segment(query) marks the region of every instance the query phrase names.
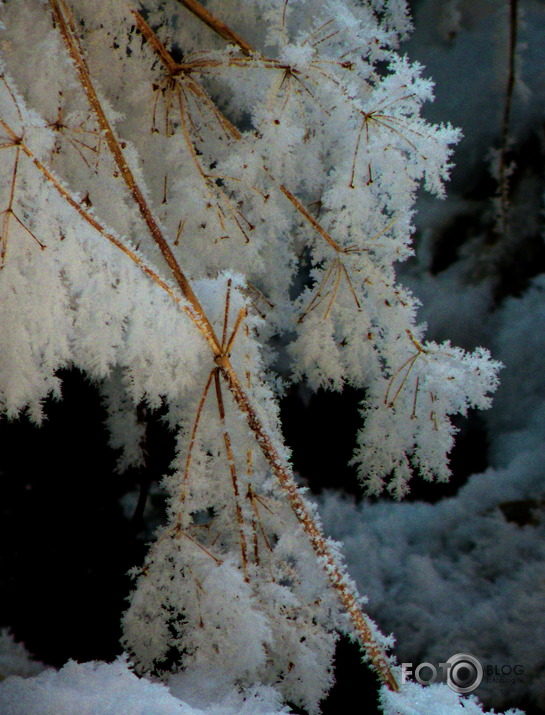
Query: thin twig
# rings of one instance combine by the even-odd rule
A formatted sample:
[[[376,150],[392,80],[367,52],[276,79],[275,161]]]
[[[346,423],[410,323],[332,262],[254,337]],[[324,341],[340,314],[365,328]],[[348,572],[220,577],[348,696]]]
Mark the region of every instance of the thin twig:
[[[370,660],[372,666],[389,689],[397,691],[399,687],[389,665],[387,657],[382,648],[376,641],[367,617],[363,612],[359,604],[359,597],[353,585],[348,579],[329,547],[326,538],[313,517],[304,499],[299,492],[289,468],[279,454],[252,404],[245,393],[232,366],[228,361],[219,368],[238,406],[247,418],[248,424],[287,498],[293,511],[306,534],[319,561],[323,566],[345,609],[349,615],[360,644]]]
[[[509,0],[509,49],[508,74],[502,128],[502,141],[499,159],[499,185],[498,189],[500,201],[500,207],[502,227],[502,232],[505,236],[508,227],[509,191],[507,171],[507,156],[509,144],[510,122],[511,117],[513,93],[516,79],[515,66],[515,56],[517,43],[518,25],[518,0]]]
[[[92,82],[85,58],[74,31],[71,17],[63,0],[49,0],[58,27],[77,72],[83,88],[115,162],[148,228],[153,239],[161,252],[184,296],[192,306],[197,326],[215,353],[219,354],[220,346],[212,326],[160,229],[126,161],[124,154],[102,107]]]
[[[225,408],[221,389],[220,374],[220,368],[216,368],[213,372],[214,376],[217,404],[221,424],[223,432],[223,436],[231,478],[234,496],[236,516],[239,529],[239,537],[243,571],[245,581],[249,582],[248,569],[247,544],[244,529],[244,522],[240,499],[240,495],[238,483],[238,478],[231,441],[230,435],[227,429],[225,417]]]
[[[104,226],[92,215],[88,212],[82,204],[75,200],[62,184],[52,173],[34,154],[31,150],[0,117],[0,126],[16,141],[17,145],[69,205],[76,210],[80,217],[111,243],[119,249],[178,304],[188,313],[195,323],[196,319],[191,308],[173,291],[163,279],[145,263],[141,257]]]
[[[286,186],[280,185],[280,189],[282,192],[303,216],[326,241],[338,253],[342,252],[342,248],[323,228]]]
[[[220,36],[229,42],[238,46],[245,55],[250,55],[256,52],[254,48],[217,17],[195,0],[178,0],[180,3],[195,15],[205,24]]]

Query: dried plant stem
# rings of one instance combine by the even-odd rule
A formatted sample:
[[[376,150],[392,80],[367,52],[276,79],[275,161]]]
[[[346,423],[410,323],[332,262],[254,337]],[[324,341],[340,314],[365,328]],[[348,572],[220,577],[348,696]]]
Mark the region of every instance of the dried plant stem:
[[[198,427],[206,399],[210,387],[214,376],[214,370],[212,370],[209,375],[208,379],[202,394],[197,410],[192,429],[187,454],[179,501],[180,509],[178,513],[178,523],[181,524],[182,516],[181,508],[185,502],[187,494],[187,487],[193,451],[195,443]]]
[[[249,582],[248,571],[248,551],[244,529],[244,522],[240,499],[240,493],[238,479],[231,441],[230,435],[227,429],[225,417],[225,410],[221,387],[219,372],[220,368],[215,368],[213,372],[215,385],[217,405],[222,429],[233,489],[237,521],[239,529],[239,537],[243,570],[245,581]]]
[[[357,592],[328,546],[326,538],[313,517],[307,504],[297,488],[289,467],[279,454],[253,406],[246,395],[232,366],[227,362],[219,368],[238,406],[247,417],[249,426],[301,525],[307,536],[319,561],[336,591],[340,600],[350,617],[356,634],[364,651],[369,658],[373,667],[383,682],[393,691],[397,691],[399,687],[390,667],[385,653],[374,637],[369,623],[358,602],[359,598]]]
[[[508,228],[509,190],[507,171],[507,156],[509,144],[509,135],[513,93],[516,79],[515,68],[515,57],[518,29],[518,0],[509,0],[509,47],[508,72],[502,128],[502,141],[499,160],[499,185],[498,189],[499,193],[502,231],[505,236]]]
[[[216,354],[220,354],[220,346],[214,331],[192,288],[176,260],[141,191],[127,163],[120,145],[112,129],[96,93],[82,50],[75,34],[72,21],[63,0],[49,0],[53,13],[63,39],[74,64],[83,88],[114,160],[153,238],[170,269],[184,296],[193,308],[194,318],[199,329]]]
[[[269,552],[273,551],[266,533],[258,508],[257,503],[261,503],[253,490],[250,479],[252,475],[252,459],[251,450],[248,450],[247,457],[247,473],[249,482],[246,497],[250,502],[254,515],[252,519],[252,527],[254,539],[254,558],[256,565],[260,564],[258,535],[256,521],[259,523],[259,528],[265,544]],[[265,509],[270,512],[269,508],[263,505]]]
[[[339,245],[312,216],[295,196],[292,192],[287,189],[284,185],[280,185],[280,190],[314,228],[336,252],[341,253],[342,249]]]
[[[177,0],[181,4],[194,14],[200,20],[224,39],[233,44],[237,45],[245,55],[250,55],[256,52],[254,48],[218,18],[195,0]]]
[[[398,686],[388,663],[387,656],[375,638],[367,618],[361,610],[357,593],[330,548],[324,535],[312,515],[309,507],[299,492],[288,466],[281,457],[258,414],[244,390],[231,364],[228,353],[220,343],[206,315],[161,231],[126,161],[121,147],[103,110],[91,80],[88,68],[67,9],[63,0],[49,0],[57,25],[78,73],[80,81],[113,157],[128,188],[154,240],[159,248],[191,309],[191,317],[212,349],[218,370],[217,375],[223,377],[238,407],[247,418],[248,424],[264,456],[274,473],[292,509],[308,537],[318,559],[351,619],[356,634],[372,665],[384,683],[392,690],[397,690]],[[220,21],[194,0],[178,0],[222,37],[238,45],[245,54],[250,54],[254,50]],[[295,198],[284,186],[280,188],[286,196],[307,219],[312,219]],[[158,46],[152,45],[164,62],[169,62]],[[81,206],[70,197],[70,202],[83,217]],[[96,222],[98,231],[111,240],[100,225]],[[327,242],[339,251],[337,244],[331,239]],[[117,245],[127,253],[126,247],[117,240]],[[311,220],[312,225],[318,230],[315,220]]]
[[[120,250],[163,290],[188,313],[194,322],[196,321],[190,306],[181,301],[180,298],[164,280],[144,262],[136,252],[132,250],[115,235],[107,229],[77,201],[73,197],[54,175],[34,154],[13,129],[0,118],[0,125],[13,140],[13,145],[18,147],[33,163],[36,167],[68,204],[75,209],[81,218],[90,225],[100,234]]]

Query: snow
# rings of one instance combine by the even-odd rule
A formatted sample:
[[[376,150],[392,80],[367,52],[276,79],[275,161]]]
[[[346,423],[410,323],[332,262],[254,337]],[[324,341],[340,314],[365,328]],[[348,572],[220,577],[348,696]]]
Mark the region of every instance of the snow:
[[[200,699],[205,700],[211,674],[189,683],[188,688],[193,694],[190,699],[196,704],[191,705],[175,696],[165,684],[136,676],[130,669],[125,659],[121,658],[112,663],[94,662],[80,664],[70,660],[60,671],[49,669],[37,676],[26,678],[12,675],[0,684],[0,711],[4,715],[128,715],[234,715],[282,715],[291,711],[281,706],[279,694],[270,688],[257,686],[246,693],[229,692],[214,690],[215,702],[204,705],[197,704]],[[179,692],[179,683],[172,686],[172,690]]]

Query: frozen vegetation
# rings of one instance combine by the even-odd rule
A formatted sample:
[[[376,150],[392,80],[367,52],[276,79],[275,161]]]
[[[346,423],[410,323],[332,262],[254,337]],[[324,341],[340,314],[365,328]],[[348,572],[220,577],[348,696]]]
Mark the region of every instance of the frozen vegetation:
[[[142,410],[159,410],[176,437],[176,456],[162,484],[168,507],[143,563],[133,568],[134,585],[123,620],[122,655],[112,663],[70,661],[56,671],[34,662],[6,631],[0,640],[0,712],[10,714],[274,715],[296,706],[316,715],[332,685],[334,650],[341,635],[359,643],[363,658],[378,676],[383,715],[476,715],[490,707],[545,706],[545,635],[542,616],[545,576],[542,476],[545,380],[538,361],[544,350],[545,287],[538,258],[512,279],[507,269],[541,230],[542,173],[517,164],[517,150],[543,116],[534,38],[545,19],[538,2],[415,2],[416,35],[404,0],[212,0],[204,7],[193,0],[142,3],[11,0],[0,4],[0,220],[0,299],[1,303],[0,406],[7,417],[43,422],[46,399],[61,396],[60,369],[79,368],[98,386],[107,409],[111,446],[119,451],[118,471],[147,465]],[[337,492],[323,493],[315,503],[296,483],[279,421],[279,402],[287,385],[299,382],[311,390],[361,390],[361,423],[352,460],[367,498],[357,503]],[[490,664],[524,664],[524,679],[504,689],[485,679],[476,693],[486,705],[443,684],[402,683],[400,662],[442,662],[455,653],[468,653]],[[419,480],[444,483],[451,477],[449,458],[462,417],[490,407],[501,376],[503,384],[482,423],[488,444],[486,471],[471,476],[455,495],[434,504],[401,500]],[[460,124],[469,143],[457,153],[451,200],[445,198]],[[463,101],[459,89],[473,56],[478,58],[472,93]],[[432,111],[434,88],[428,72],[454,91]],[[472,174],[486,172],[492,191],[470,191]],[[458,227],[454,250],[444,243],[451,226]],[[530,112],[519,108],[534,91]]]

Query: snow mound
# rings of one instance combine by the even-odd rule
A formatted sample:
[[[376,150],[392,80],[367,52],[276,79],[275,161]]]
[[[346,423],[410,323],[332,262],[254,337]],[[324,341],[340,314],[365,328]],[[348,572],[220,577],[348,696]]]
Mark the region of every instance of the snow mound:
[[[0,684],[0,712],[4,715],[128,715],[221,715],[284,715],[290,711],[282,707],[280,695],[270,687],[258,686],[245,693],[231,691],[219,702],[201,707],[187,704],[174,696],[166,685],[136,676],[129,668],[125,658],[120,658],[112,663],[97,662],[79,663],[70,660],[60,671],[49,669],[34,677],[26,678],[10,676]],[[209,683],[201,682],[201,692],[206,693]]]

